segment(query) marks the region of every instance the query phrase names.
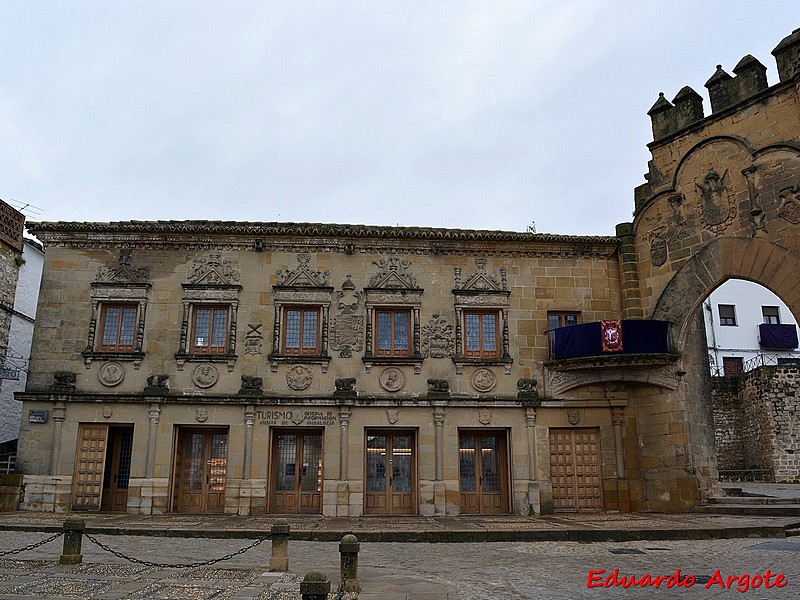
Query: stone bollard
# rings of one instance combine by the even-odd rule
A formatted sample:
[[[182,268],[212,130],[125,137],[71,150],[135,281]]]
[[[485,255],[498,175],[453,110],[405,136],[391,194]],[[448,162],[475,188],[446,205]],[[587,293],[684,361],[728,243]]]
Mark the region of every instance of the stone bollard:
[[[289,570],[288,544],[290,527],[287,519],[279,518],[273,521],[271,528],[271,542],[272,548],[269,566],[269,571],[280,571],[285,572]]]
[[[356,537],[350,533],[342,537],[339,547],[341,558],[340,563],[341,579],[345,584],[344,591],[351,592],[360,592],[361,588],[358,576],[358,556],[360,545]]]
[[[81,547],[82,539],[82,533],[85,528],[85,520],[75,517],[71,517],[66,519],[63,525],[64,536],[63,547],[63,552],[59,560],[59,564],[69,565],[80,564],[82,561]]]
[[[302,600],[327,600],[330,590],[330,581],[325,574],[318,571],[313,571],[306,574],[300,585],[300,591]]]

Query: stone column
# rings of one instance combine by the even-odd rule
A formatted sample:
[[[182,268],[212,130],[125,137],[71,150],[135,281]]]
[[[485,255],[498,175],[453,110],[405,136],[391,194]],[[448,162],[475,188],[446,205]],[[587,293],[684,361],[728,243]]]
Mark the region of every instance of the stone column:
[[[443,480],[443,430],[446,414],[446,408],[443,406],[434,406],[433,411],[433,415],[435,431],[435,480],[438,482]]]
[[[252,454],[253,431],[255,418],[255,407],[252,405],[247,405],[244,412],[245,434],[243,461],[243,479],[247,480],[251,478]]]
[[[625,478],[624,455],[623,436],[622,427],[624,418],[623,415],[623,408],[619,407],[615,407],[611,409],[612,421],[614,430],[616,465],[617,478]]]
[[[59,474],[58,472],[60,460],[60,452],[62,440],[63,425],[65,418],[66,407],[63,401],[57,401],[53,410],[54,431],[53,432],[53,445],[51,449],[51,457],[50,474],[54,476]]]
[[[339,479],[342,481],[348,481],[348,449],[349,427],[349,423],[352,412],[350,406],[342,406],[339,411],[340,433],[339,472]]]
[[[528,479],[532,481],[537,481],[537,463],[536,440],[536,434],[535,430],[536,422],[536,411],[535,407],[527,407],[525,410],[525,419],[527,439],[528,459]]]
[[[158,426],[160,417],[160,403],[154,402],[150,404],[149,414],[148,441],[145,471],[145,477],[150,480],[153,476]]]

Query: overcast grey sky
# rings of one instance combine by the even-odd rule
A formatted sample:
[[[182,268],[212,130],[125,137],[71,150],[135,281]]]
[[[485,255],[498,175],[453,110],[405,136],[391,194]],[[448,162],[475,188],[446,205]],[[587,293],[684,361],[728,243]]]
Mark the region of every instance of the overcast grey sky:
[[[752,54],[767,66],[770,85],[778,82],[771,50],[800,23],[798,1],[490,1],[248,2],[154,1],[0,1],[0,199],[42,208],[37,220],[202,219],[323,222],[520,230],[535,220],[538,232],[611,235],[616,223],[631,220],[633,188],[643,182],[651,136],[649,109],[663,90],[669,100],[686,84],[702,94],[707,114],[711,111],[703,85],[720,62],[729,73],[743,55]]]

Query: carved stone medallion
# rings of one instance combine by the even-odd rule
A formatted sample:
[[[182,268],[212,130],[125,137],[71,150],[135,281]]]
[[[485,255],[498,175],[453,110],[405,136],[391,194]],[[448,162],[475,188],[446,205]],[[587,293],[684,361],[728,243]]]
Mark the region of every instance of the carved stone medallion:
[[[567,417],[570,424],[577,425],[581,420],[581,414],[579,410],[575,409],[570,409],[567,413]]]
[[[297,391],[301,391],[309,388],[313,381],[313,373],[310,367],[303,365],[293,365],[288,371],[286,377],[287,386],[291,389]]]
[[[479,408],[478,414],[479,422],[484,425],[488,425],[491,424],[491,411],[487,408]]]
[[[206,408],[196,408],[196,412],[195,417],[197,421],[201,423],[205,422],[208,418],[208,412]]]
[[[496,377],[492,371],[486,368],[477,369],[472,375],[471,380],[472,385],[478,392],[489,392],[496,386]]]
[[[199,364],[194,370],[192,374],[192,381],[197,387],[204,388],[209,388],[217,383],[219,376],[218,368],[211,364]]]
[[[387,409],[387,419],[390,424],[396,424],[399,419],[399,409]]]
[[[113,415],[113,411],[111,407],[109,406],[104,406],[103,411],[103,417],[107,419],[111,417]]]
[[[105,363],[102,365],[98,373],[98,378],[101,384],[107,387],[113,387],[119,385],[123,380],[125,376],[125,370],[123,365],[118,362],[114,361]]]
[[[385,369],[381,374],[379,378],[379,382],[382,388],[390,392],[395,392],[401,390],[405,384],[405,376],[402,371],[396,368],[391,367]]]

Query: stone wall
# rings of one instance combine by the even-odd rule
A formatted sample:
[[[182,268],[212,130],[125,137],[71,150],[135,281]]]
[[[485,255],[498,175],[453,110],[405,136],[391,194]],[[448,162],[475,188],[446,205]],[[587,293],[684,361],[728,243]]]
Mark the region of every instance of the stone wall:
[[[798,389],[800,385],[800,369],[796,367],[761,367],[744,375],[741,379],[720,378],[714,382],[711,397],[714,413],[718,459],[721,471],[741,471],[737,475],[741,477],[763,477],[779,482],[800,482],[800,461],[797,454],[800,449],[800,412],[797,405]]]

